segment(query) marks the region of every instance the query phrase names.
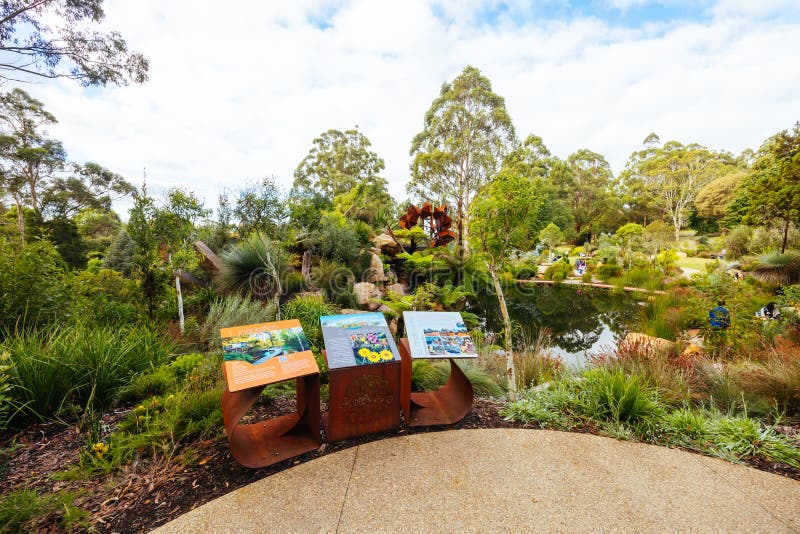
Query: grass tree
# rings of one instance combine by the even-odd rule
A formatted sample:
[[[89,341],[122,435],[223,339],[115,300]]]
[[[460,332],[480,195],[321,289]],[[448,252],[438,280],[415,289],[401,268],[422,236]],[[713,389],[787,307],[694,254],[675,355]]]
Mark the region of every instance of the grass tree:
[[[529,248],[541,225],[541,210],[543,200],[529,177],[504,169],[485,187],[472,204],[470,210],[473,223],[470,238],[472,248],[484,256],[498,300],[504,323],[504,331],[506,359],[506,368],[510,399],[516,399],[516,381],[511,333],[512,326],[498,274],[512,251]]]

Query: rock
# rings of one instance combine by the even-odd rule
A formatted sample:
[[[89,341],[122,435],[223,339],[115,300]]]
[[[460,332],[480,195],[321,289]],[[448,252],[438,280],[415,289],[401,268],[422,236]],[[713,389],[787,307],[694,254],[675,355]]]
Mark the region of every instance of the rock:
[[[359,306],[368,308],[370,310],[375,310],[379,308],[381,304],[380,299],[382,295],[381,292],[375,284],[368,282],[361,282],[353,285],[353,291],[357,302]]]
[[[394,318],[389,321],[388,326],[389,329],[393,336],[397,334],[398,325],[398,321],[397,318]]]
[[[382,282],[386,281],[386,275],[385,277],[383,262],[379,255],[372,254],[371,259],[368,282]]]
[[[362,310],[350,309],[341,309],[340,312],[340,314],[359,314],[364,312]]]
[[[378,307],[377,311],[378,311],[385,314],[395,315],[396,312],[391,308],[385,305],[386,304],[382,304]]]
[[[408,285],[401,283],[395,283],[386,286],[386,293],[392,292],[398,294],[402,296],[408,295]]]
[[[401,252],[401,248],[395,240],[389,235],[384,233],[373,237],[372,240],[373,245],[380,250],[383,254],[395,255]]]
[[[619,345],[620,351],[632,351],[638,353],[643,353],[652,350],[660,352],[674,351],[676,346],[674,342],[664,339],[651,336],[641,333],[629,333]]]
[[[682,358],[687,358],[699,356],[702,356],[704,353],[702,346],[694,343],[689,343],[682,352],[681,355]]]

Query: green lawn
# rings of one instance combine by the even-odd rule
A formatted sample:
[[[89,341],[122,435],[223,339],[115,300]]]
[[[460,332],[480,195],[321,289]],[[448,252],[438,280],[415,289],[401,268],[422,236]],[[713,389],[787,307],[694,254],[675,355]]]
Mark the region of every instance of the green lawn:
[[[717,260],[697,257],[688,257],[686,258],[681,258],[677,261],[676,265],[680,267],[695,269],[702,271],[705,270],[707,264]]]

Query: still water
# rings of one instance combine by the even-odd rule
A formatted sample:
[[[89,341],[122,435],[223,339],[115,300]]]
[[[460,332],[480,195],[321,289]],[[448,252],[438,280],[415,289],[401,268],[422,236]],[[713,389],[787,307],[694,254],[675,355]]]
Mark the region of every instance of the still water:
[[[551,335],[551,354],[562,358],[567,365],[575,368],[584,366],[588,355],[612,351],[628,332],[636,330],[643,296],[634,294],[616,294],[607,289],[595,288],[576,288],[571,286],[531,285],[507,291],[506,298],[510,316],[524,333],[527,339],[536,339],[539,330],[547,328]],[[487,330],[499,332],[503,329],[502,319],[495,296],[482,297],[477,308],[469,310],[484,318]]]

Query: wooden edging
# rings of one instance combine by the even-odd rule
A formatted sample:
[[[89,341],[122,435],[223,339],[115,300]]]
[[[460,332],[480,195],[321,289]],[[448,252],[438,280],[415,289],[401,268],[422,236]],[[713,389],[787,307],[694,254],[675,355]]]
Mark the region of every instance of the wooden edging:
[[[516,283],[538,284],[553,285],[557,284],[572,285],[608,289],[621,289],[609,284],[597,283],[593,282],[589,283],[576,280],[571,280],[569,279],[559,282],[551,280],[533,279],[524,280],[516,279],[513,281]],[[662,290],[650,290],[642,288],[629,286],[621,288],[622,290],[630,292],[649,293],[658,294],[666,294],[666,292]]]

